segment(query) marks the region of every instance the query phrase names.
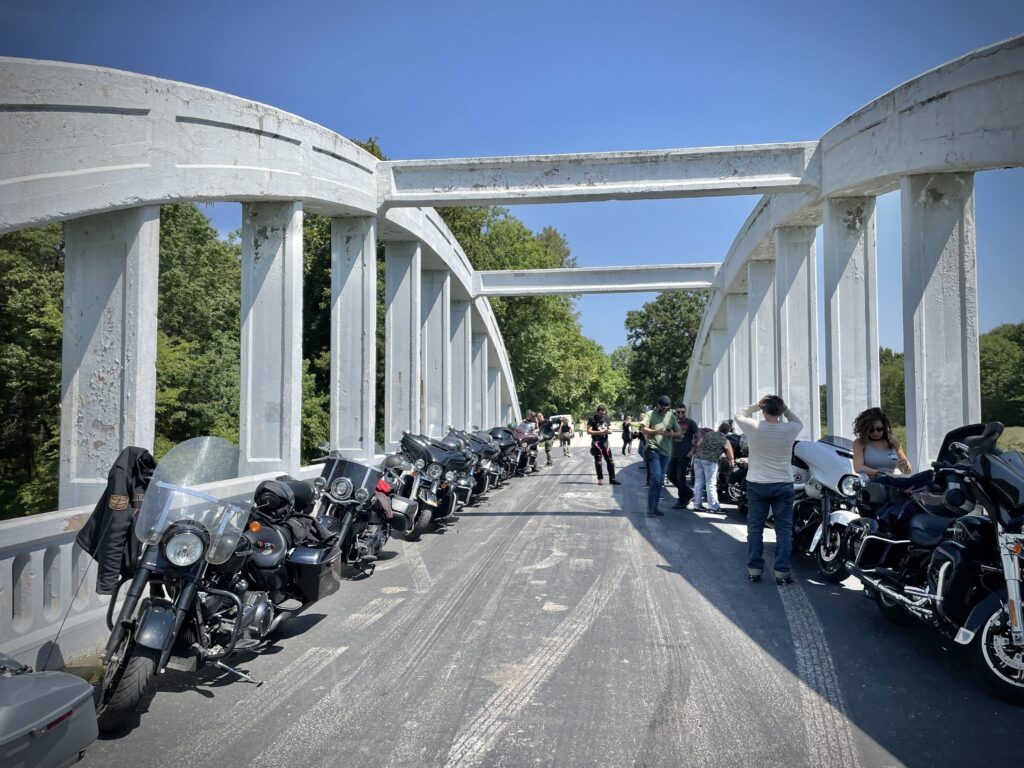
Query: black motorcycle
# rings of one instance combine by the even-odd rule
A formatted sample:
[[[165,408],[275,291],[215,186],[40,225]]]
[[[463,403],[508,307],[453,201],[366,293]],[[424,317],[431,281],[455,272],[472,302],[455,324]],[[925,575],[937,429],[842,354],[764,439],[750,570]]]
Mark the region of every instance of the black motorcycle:
[[[500,476],[500,481],[504,482],[514,475],[520,462],[523,447],[508,428],[495,427],[487,433],[495,442],[502,451],[499,458]]]
[[[473,459],[463,451],[425,436],[404,432],[399,447],[401,457],[414,466],[403,478],[402,496],[418,502],[418,509],[411,529],[406,532],[406,539],[411,541],[418,540],[431,523],[442,525],[453,519],[462,495],[465,502],[471,489],[464,478],[466,472],[471,471]]]
[[[848,568],[863,584],[887,618],[901,623],[915,617],[971,649],[974,666],[997,692],[1024,704],[1024,616],[1022,612],[1020,583],[1024,546],[1024,457],[1020,452],[1002,452],[995,446],[1004,426],[995,421],[984,426],[981,432],[950,443],[948,452],[932,465],[937,477],[924,498],[913,500],[927,505],[909,515],[901,504],[893,521],[862,519],[851,525],[845,543],[849,557]]]
[[[236,651],[256,649],[279,624],[339,588],[340,557],[336,538],[305,514],[312,508],[313,489],[298,481],[269,481],[257,487],[253,504],[218,497],[215,482],[239,477],[238,447],[220,438],[201,437],[176,445],[158,464],[133,527],[135,535],[142,543],[142,552],[116,620],[112,617],[123,581],[111,596],[106,620],[112,632],[105,648],[97,709],[100,730],[109,731],[125,727],[152,688],[154,676],[169,668],[192,673],[209,663],[252,682],[258,682],[223,661]]]

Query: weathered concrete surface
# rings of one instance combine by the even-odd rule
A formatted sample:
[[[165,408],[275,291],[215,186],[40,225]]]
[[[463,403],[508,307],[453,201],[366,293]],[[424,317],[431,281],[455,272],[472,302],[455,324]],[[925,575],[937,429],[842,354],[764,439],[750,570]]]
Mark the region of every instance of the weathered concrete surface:
[[[238,664],[266,683],[259,688],[217,673],[194,687],[189,678],[169,673],[137,731],[90,747],[82,766],[166,766],[384,766],[862,766],[889,765],[952,766],[998,764],[1019,731],[1020,709],[993,699],[977,682],[955,645],[946,651],[927,629],[894,627],[849,583],[837,587],[817,582],[807,560],[796,560],[796,585],[749,584],[745,577],[742,517],[671,511],[661,518],[644,517],[643,475],[635,456],[616,456],[623,486],[596,486],[585,446],[574,442],[572,459],[555,458],[555,466],[493,494],[490,504],[464,512],[450,531],[412,543],[389,541],[386,558],[371,578],[344,583],[339,592],[290,625],[269,651]]]
[[[473,292],[475,296],[507,296],[549,294],[573,295],[577,294],[657,291],[706,290],[712,287],[718,264],[681,264],[675,265],[631,266],[529,270],[478,271],[473,274]]]

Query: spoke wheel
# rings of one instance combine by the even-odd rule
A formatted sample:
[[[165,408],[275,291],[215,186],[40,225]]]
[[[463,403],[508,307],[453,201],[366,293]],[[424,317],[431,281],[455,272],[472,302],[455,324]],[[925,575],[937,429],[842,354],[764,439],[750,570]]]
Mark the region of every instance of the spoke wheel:
[[[840,529],[832,528],[827,540],[821,539],[815,551],[815,557],[818,572],[822,579],[831,583],[840,583],[846,576],[845,562],[842,553],[842,533]]]
[[[1000,694],[1017,702],[1024,702],[1024,649],[1012,645],[1009,616],[1001,605],[988,619],[976,637],[973,646],[973,656],[976,667],[982,672],[989,684]]]

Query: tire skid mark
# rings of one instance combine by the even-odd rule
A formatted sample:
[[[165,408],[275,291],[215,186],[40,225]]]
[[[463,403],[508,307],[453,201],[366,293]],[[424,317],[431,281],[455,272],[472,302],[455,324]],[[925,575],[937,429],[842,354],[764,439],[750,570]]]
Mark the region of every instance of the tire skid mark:
[[[404,602],[405,598],[377,598],[367,603],[361,611],[349,615],[341,624],[339,628],[342,631],[349,631],[367,628],[383,617],[395,607]]]
[[[406,563],[408,564],[412,579],[414,591],[418,593],[428,592],[432,584],[431,576],[428,570],[419,546],[419,542],[407,543],[404,551]]]

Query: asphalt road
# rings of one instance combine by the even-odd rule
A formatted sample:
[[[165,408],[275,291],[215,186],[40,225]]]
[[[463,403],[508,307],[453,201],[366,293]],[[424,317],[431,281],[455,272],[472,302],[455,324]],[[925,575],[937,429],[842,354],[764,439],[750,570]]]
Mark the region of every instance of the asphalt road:
[[[668,509],[675,499],[663,498],[664,517],[646,517],[643,472],[636,458],[617,456],[622,486],[596,485],[590,457],[578,446],[570,460],[555,454],[555,466],[512,483],[478,508],[463,510],[454,526],[414,544],[392,539],[374,576],[344,583],[340,591],[290,623],[265,653],[236,659],[238,666],[265,683],[260,688],[215,671],[199,678],[168,672],[136,729],[89,747],[83,766],[302,766],[453,766],[961,766],[1014,763],[1024,709],[995,699],[975,676],[963,651],[922,626],[900,627],[889,624],[851,581],[838,587],[817,581],[811,560],[797,558],[794,585],[750,584],[745,575],[745,523],[734,510],[718,515]]]

